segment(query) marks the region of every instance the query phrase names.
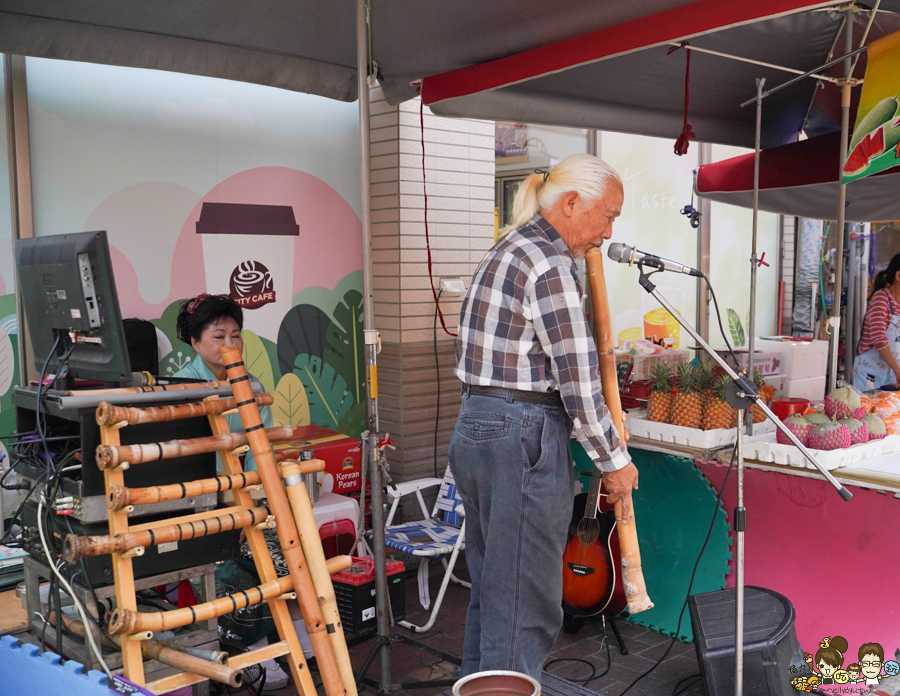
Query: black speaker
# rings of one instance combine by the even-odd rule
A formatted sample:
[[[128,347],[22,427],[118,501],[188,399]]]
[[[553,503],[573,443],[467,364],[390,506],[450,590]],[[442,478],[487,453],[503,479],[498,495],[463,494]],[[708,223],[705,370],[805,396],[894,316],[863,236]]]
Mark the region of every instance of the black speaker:
[[[763,588],[746,586],[744,596],[744,627],[743,692],[746,696],[788,696],[798,693],[790,682],[805,666],[802,650],[794,632],[795,612],[790,601],[779,593]],[[733,588],[720,591],[690,596],[689,605],[698,662],[708,696],[731,696],[734,692],[735,676],[736,594]]]

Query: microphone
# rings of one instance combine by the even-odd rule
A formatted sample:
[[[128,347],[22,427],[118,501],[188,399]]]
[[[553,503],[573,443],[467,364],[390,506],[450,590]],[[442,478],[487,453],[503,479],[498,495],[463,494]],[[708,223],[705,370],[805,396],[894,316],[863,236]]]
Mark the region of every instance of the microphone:
[[[635,263],[641,264],[662,270],[672,271],[698,277],[703,277],[702,273],[694,269],[679,263],[653,255],[645,253],[623,243],[611,243],[608,250],[608,257],[614,261],[631,265]]]

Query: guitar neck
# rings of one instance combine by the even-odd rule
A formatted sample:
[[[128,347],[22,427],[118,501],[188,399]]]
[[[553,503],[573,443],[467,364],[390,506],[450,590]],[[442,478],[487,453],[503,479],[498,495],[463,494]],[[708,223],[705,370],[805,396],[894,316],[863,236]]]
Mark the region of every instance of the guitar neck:
[[[598,504],[602,481],[602,473],[594,466],[592,476],[584,511],[583,518],[590,519],[596,519],[598,510]]]

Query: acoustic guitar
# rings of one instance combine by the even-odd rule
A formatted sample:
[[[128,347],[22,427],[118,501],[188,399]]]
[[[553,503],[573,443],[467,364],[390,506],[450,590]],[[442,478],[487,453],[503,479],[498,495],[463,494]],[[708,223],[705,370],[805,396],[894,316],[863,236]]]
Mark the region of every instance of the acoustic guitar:
[[[595,468],[593,472],[589,492],[576,495],[573,507],[572,532],[563,554],[563,610],[577,618],[597,615],[616,616],[628,606],[622,580],[620,551],[614,510],[597,511],[602,483],[601,472]]]

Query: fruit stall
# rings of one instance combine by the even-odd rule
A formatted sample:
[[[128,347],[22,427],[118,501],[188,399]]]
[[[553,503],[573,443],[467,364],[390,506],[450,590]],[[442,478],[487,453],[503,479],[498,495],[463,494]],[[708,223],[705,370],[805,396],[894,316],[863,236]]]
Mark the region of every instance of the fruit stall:
[[[816,400],[785,396],[764,371],[785,368],[777,366],[754,368],[754,382],[776,413],[837,479],[850,488],[854,498],[846,503],[761,413],[753,414],[753,434],[744,438],[744,504],[747,509],[747,531],[745,536],[746,584],[767,587],[788,596],[797,611],[796,629],[802,645],[838,631],[852,641],[900,644],[900,608],[877,592],[850,592],[851,588],[887,588],[900,571],[900,555],[892,552],[900,520],[900,393],[887,391],[862,394],[845,385]],[[638,385],[626,383],[622,394],[629,406],[629,449],[641,473],[641,488],[633,494],[642,556],[651,599],[660,598],[657,608],[631,618],[635,621],[689,640],[689,629],[677,622],[694,564],[708,532],[711,537],[691,593],[735,586],[731,554],[732,512],[736,504],[733,469],[718,503],[717,494],[726,482],[734,448],[736,411],[723,399],[728,379],[707,364],[673,353],[637,360],[631,371],[651,378]],[[707,488],[693,480],[700,474]]]

